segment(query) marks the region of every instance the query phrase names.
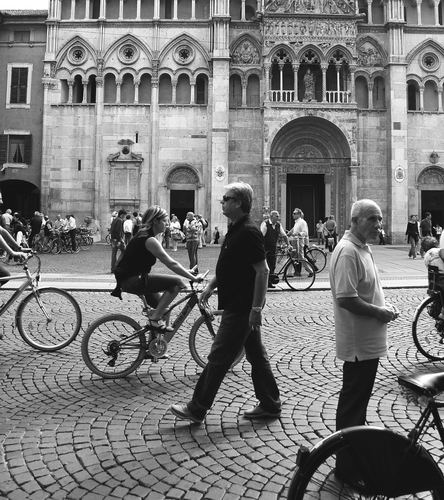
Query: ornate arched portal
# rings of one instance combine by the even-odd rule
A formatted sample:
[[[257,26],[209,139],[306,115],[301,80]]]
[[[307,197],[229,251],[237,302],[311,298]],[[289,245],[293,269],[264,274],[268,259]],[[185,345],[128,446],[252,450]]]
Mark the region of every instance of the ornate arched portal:
[[[427,211],[432,213],[432,222],[434,225],[437,223],[444,227],[444,168],[440,166],[434,165],[425,168],[418,176],[417,185],[420,195],[420,204],[419,211],[422,215]]]
[[[36,210],[40,210],[40,189],[30,182],[18,180],[8,180],[0,182],[0,188],[2,204],[2,211],[3,211],[9,208],[14,212],[16,211],[25,217],[30,218]]]
[[[283,221],[290,228],[292,224],[291,211],[297,206],[304,211],[311,232],[313,235],[316,221],[330,215],[335,215],[340,230],[345,229],[346,218],[352,197],[356,198],[356,173],[353,168],[350,176],[351,155],[349,143],[343,132],[334,124],[323,118],[309,116],[296,119],[288,123],[279,130],[272,142],[270,151],[269,194],[269,208],[279,207]]]
[[[198,172],[192,167],[188,165],[176,165],[171,169],[167,175],[167,180],[166,184],[169,192],[169,201],[170,213],[174,213],[182,223],[185,218],[186,214],[189,211],[196,212],[198,204],[197,196],[197,192],[201,185]]]

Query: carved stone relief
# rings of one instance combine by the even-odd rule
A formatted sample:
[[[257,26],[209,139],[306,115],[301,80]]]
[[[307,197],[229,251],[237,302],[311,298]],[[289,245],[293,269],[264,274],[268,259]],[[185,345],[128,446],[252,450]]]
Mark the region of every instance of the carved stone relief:
[[[270,46],[280,42],[286,42],[299,45],[306,42],[323,44],[323,48],[333,43],[336,44],[340,43],[346,45],[354,46],[356,41],[357,30],[355,21],[329,19],[325,20],[313,19],[309,20],[303,19],[279,18],[267,18],[264,22],[264,40],[265,46]]]
[[[265,8],[265,12],[276,13],[301,13],[324,14],[354,14],[355,10],[353,0],[268,0]]]
[[[377,48],[369,41],[365,41],[365,42],[358,46],[358,60],[357,62],[358,66],[371,67],[384,65],[384,60],[383,56]]]
[[[444,169],[439,167],[430,167],[432,168],[427,168],[419,175],[418,180],[418,185],[444,185]]]
[[[190,168],[184,167],[178,167],[171,172],[168,177],[168,184],[198,184],[199,181],[196,174]]]
[[[232,55],[232,63],[236,65],[248,65],[259,64],[260,60],[259,54],[256,48],[251,41],[247,40],[243,40],[234,51]]]

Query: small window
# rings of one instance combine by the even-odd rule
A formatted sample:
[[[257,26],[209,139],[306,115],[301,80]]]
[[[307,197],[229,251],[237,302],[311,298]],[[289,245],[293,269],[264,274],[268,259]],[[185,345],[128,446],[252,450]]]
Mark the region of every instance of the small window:
[[[11,75],[10,98],[10,103],[15,104],[27,104],[27,95],[28,73],[28,68],[12,68]]]
[[[17,42],[29,42],[30,40],[30,31],[14,31],[14,41]]]
[[[31,135],[10,135],[6,134],[1,136],[0,137],[0,164],[6,163],[11,164],[31,164]]]

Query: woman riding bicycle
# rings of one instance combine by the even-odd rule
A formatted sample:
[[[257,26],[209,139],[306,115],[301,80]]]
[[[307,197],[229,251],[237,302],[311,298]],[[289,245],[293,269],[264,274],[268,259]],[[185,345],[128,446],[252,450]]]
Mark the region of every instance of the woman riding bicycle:
[[[152,328],[161,330],[168,329],[162,319],[170,304],[181,290],[186,288],[186,284],[178,277],[170,275],[152,274],[151,270],[158,259],[173,272],[193,282],[201,282],[203,277],[194,275],[166,253],[156,236],[164,232],[168,221],[168,213],[159,206],[150,206],[142,217],[142,225],[135,237],[131,239],[114,271],[117,283],[116,289],[110,294],[114,296],[121,298],[121,291],[133,294],[144,295],[148,304],[155,309],[151,312],[149,320]]]

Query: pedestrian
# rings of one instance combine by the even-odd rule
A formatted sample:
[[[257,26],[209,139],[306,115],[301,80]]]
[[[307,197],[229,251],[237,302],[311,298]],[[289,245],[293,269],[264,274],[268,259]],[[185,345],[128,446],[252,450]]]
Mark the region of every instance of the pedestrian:
[[[208,221],[201,215],[197,215],[197,218],[200,223],[202,227],[201,233],[200,235],[199,248],[206,247],[206,237],[208,225]]]
[[[287,233],[291,245],[296,251],[297,256],[297,260],[302,264],[308,273],[308,277],[313,276],[311,269],[306,263],[304,256],[304,249],[309,243],[309,235],[308,226],[306,222],[303,217],[303,211],[299,208],[295,208],[293,211],[294,225],[292,229]]]
[[[283,238],[286,243],[290,246],[288,237],[285,231],[279,221],[280,213],[276,210],[272,210],[268,219],[262,222],[260,228],[261,232],[264,237],[264,245],[267,264],[269,268],[268,288],[275,288],[273,281],[275,277],[274,272],[275,272],[276,262],[277,245],[279,237]]]
[[[410,246],[408,256],[410,258],[416,259],[417,255],[417,248],[419,240],[419,226],[418,219],[417,215],[411,215],[409,220],[407,224],[406,232],[405,234],[407,238],[407,242]]]
[[[73,214],[71,214],[66,216],[67,224],[68,235],[69,235],[71,242],[71,247],[73,252],[77,251],[76,233],[77,231],[76,220]]]
[[[43,218],[39,211],[35,211],[33,216],[31,219],[30,223],[31,227],[31,231],[29,239],[29,244],[30,248],[33,248],[34,241],[35,237],[39,234],[42,228],[42,224]]]
[[[427,211],[426,213],[425,211],[424,218],[421,220],[420,225],[420,238],[421,240],[427,236],[433,236],[432,229],[432,218],[431,213]],[[424,252],[421,246],[420,251],[421,259],[424,255]]]
[[[181,230],[181,226],[180,222],[178,218],[175,214],[172,214],[171,217],[170,227],[172,244],[172,251],[176,252],[178,247],[178,243],[183,240],[184,235]]]
[[[324,224],[324,232],[325,248],[332,252],[337,244],[337,225],[333,215],[330,215]]]
[[[0,222],[1,226],[7,230],[10,234],[12,234],[12,230],[11,226],[13,219],[12,211],[11,209],[7,209],[4,214],[1,215]]]
[[[141,226],[142,222],[142,218],[140,214],[136,211],[134,211],[132,215],[133,225],[133,236],[135,236]]]
[[[163,234],[163,238],[162,243],[166,250],[170,248],[171,236],[171,229],[169,221],[168,221]]]
[[[336,341],[336,355],[343,363],[342,387],[339,396],[336,417],[336,430],[365,424],[368,403],[371,396],[379,362],[379,358],[387,355],[387,323],[396,319],[399,314],[395,308],[386,304],[382,287],[370,248],[367,243],[378,239],[382,221],[382,213],[380,208],[373,200],[363,199],[354,203],[351,210],[351,225],[333,252],[330,267],[330,282],[333,299]],[[337,477],[347,483],[354,483],[356,478],[352,478],[353,460],[343,454],[337,454],[336,473]]]
[[[110,230],[111,242],[111,273],[113,273],[115,269],[117,260],[117,252],[120,251],[119,260],[121,258],[125,248],[124,239],[123,220],[126,216],[126,210],[122,209],[118,213],[117,217],[114,218],[111,224]]]
[[[218,243],[219,245],[220,233],[218,227],[219,226],[215,226],[212,236],[212,243],[217,245]]]
[[[316,225],[317,243],[319,245],[323,245],[324,243],[324,224],[321,218],[319,220]]]
[[[201,294],[200,300],[201,306],[208,307],[208,300],[217,286],[219,309],[223,310],[220,326],[208,357],[208,362],[197,382],[191,401],[187,404],[176,404],[171,406],[170,410],[177,418],[197,423],[202,422],[212,405],[218,390],[233,362],[244,347],[247,359],[252,366],[251,374],[256,395],[259,401],[258,405],[244,413],[244,417],[249,419],[278,418],[281,412],[280,394],[261,337],[262,311],[265,301],[268,277],[268,267],[266,263],[262,234],[249,217],[253,198],[253,191],[250,185],[242,182],[237,182],[226,186],[226,193],[221,200],[223,213],[230,221],[229,228],[224,240],[216,267],[215,275]]]
[[[379,235],[379,245],[384,245],[386,244],[385,237],[386,239],[386,234],[384,229],[385,228],[381,227]]]
[[[437,285],[441,290],[444,285],[444,249],[439,247],[439,241],[435,238],[430,236],[426,236],[422,241],[421,245],[424,252],[424,263],[426,267],[433,266],[437,268],[439,276]],[[444,320],[444,304],[441,304],[441,311],[437,319]],[[443,293],[443,290],[440,292]]]
[[[198,221],[197,221],[193,212],[188,212],[185,220],[183,224],[183,231],[185,235],[186,241],[186,246],[188,254],[189,260],[189,266],[191,270],[198,265],[198,258],[199,236],[201,226]]]
[[[435,233],[435,236],[438,241],[438,243],[440,239],[443,231],[443,229],[438,222],[433,228]]]
[[[133,233],[133,226],[134,226],[131,214],[126,214],[123,225],[124,239],[125,247],[127,246],[132,237]]]

